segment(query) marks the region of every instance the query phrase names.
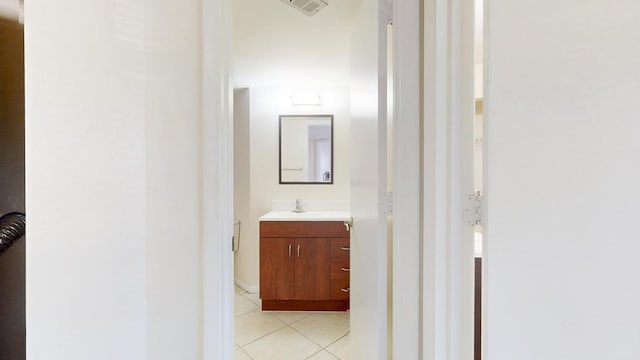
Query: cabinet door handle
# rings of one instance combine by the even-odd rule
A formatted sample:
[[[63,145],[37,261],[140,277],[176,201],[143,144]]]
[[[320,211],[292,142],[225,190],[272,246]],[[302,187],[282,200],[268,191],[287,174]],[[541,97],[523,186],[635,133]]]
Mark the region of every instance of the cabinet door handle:
[[[350,268],[341,268],[341,271],[346,272],[350,272]]]
[[[290,259],[292,255],[292,246],[290,243],[288,246],[288,253]]]
[[[341,288],[341,291],[347,293],[351,292],[350,291],[350,288],[346,288],[345,290],[345,288]]]
[[[341,250],[346,251],[350,251],[350,247],[341,247]]]
[[[300,249],[301,245],[299,243],[297,246],[297,257],[300,257]]]

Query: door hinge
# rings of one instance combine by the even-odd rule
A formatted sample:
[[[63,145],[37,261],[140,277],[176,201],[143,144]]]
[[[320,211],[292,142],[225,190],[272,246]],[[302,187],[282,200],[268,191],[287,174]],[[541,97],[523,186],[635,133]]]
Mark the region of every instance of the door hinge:
[[[384,22],[387,25],[392,25],[393,23],[393,1],[391,0],[383,0],[383,7],[382,7]]]
[[[353,220],[352,218],[348,220],[346,220],[343,222],[345,226],[347,232],[350,232],[353,227]]]
[[[465,216],[465,220],[468,224],[472,226],[481,225],[483,220],[482,217],[482,193],[479,191],[472,194],[466,196]]]
[[[383,206],[384,208],[383,210],[386,215],[393,215],[393,191],[388,191],[390,192],[385,192],[384,197],[384,202]]]

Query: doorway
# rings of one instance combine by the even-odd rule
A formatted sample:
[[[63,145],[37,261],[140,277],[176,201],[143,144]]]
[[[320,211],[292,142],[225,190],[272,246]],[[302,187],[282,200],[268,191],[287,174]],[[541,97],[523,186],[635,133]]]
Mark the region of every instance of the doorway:
[[[402,57],[409,62],[397,67],[404,90],[396,89],[398,98],[402,99],[404,106],[398,109],[399,114],[414,120],[395,133],[396,137],[404,139],[394,157],[403,159],[399,172],[395,172],[396,179],[405,180],[391,199],[384,190],[365,196],[370,202],[360,204],[361,218],[367,220],[386,217],[381,205],[403,199],[403,204],[393,207],[409,221],[394,224],[394,237],[403,239],[402,247],[394,248],[393,257],[403,259],[394,271],[393,293],[404,301],[394,301],[393,323],[403,325],[393,327],[395,340],[408,346],[395,346],[393,350],[405,349],[414,354],[445,348],[473,356],[473,231],[464,217],[466,194],[473,193],[472,155],[463,160],[460,156],[472,154],[472,141],[465,145],[464,155],[457,151],[463,136],[473,132],[461,131],[462,118],[470,119],[468,114],[459,110],[469,108],[462,99],[473,98],[473,50],[465,49],[463,56],[443,51],[449,44],[464,40],[471,44],[465,36],[473,36],[472,19],[463,26],[426,28],[437,23],[435,19],[449,19],[457,14],[430,11],[431,2],[425,2],[424,8],[403,7],[404,12],[397,15],[412,18],[411,25],[405,28],[398,26],[398,33],[408,34],[415,43],[399,42],[398,47],[410,48],[414,56]],[[386,354],[387,320],[365,314],[388,313],[386,296],[387,274],[381,275],[375,261],[359,265],[373,270],[375,276],[370,276],[367,283],[377,301],[362,312],[362,317],[357,320],[355,307],[351,313],[351,342],[365,344],[361,350],[375,355],[363,354],[367,358],[379,358],[380,354]],[[386,104],[366,104],[366,99],[377,98],[380,87],[373,87],[373,97],[365,97],[371,88],[364,87],[350,90],[350,103],[359,107],[351,121],[361,115],[368,130],[358,134],[375,135],[373,142],[378,144],[379,124],[377,120],[370,122],[371,116],[386,116]],[[375,44],[373,53],[353,51],[363,73],[378,75],[379,56],[387,54]],[[386,176],[376,162],[352,163],[351,168],[364,174],[361,184],[372,180],[373,188],[379,189],[378,176]],[[386,236],[381,241],[369,239],[366,258],[387,261]],[[356,233],[386,234],[386,226],[379,229],[377,221],[358,223],[354,221]],[[356,338],[355,324],[363,324],[375,336],[377,347],[365,346],[372,342],[371,338]],[[379,14],[376,7],[368,7],[374,32],[386,37],[386,30],[380,31],[377,20]],[[467,164],[469,188],[461,186],[458,170],[461,162]],[[387,153],[378,147],[373,151],[363,151],[364,147],[352,144],[352,151],[366,155]],[[424,83],[414,75],[421,72],[419,56],[421,46],[425,56]],[[432,17],[430,22],[415,16],[422,11]],[[361,84],[376,83],[377,79],[360,78]],[[363,41],[354,44],[365,48],[372,43]],[[444,95],[454,89],[453,101]],[[465,66],[448,66],[453,63],[460,65],[460,58],[465,60]],[[449,329],[446,336],[440,336],[444,327]],[[434,340],[433,348],[423,348]],[[398,336],[403,330],[411,336]],[[419,121],[424,111],[424,125]],[[473,120],[465,124],[472,128]],[[409,235],[401,238],[395,234]],[[425,180],[421,185],[416,179]],[[439,303],[440,307],[428,307]],[[279,97],[286,100],[289,96]]]
[[[377,16],[377,1],[354,1],[332,2],[311,17],[280,1],[234,1],[234,187],[234,211],[237,225],[235,261],[235,293],[236,357],[241,358],[266,358],[268,351],[279,351],[274,357],[320,357],[348,359],[354,316],[366,328],[377,316],[372,310],[356,305],[368,296],[360,289],[368,289],[367,285],[357,281],[367,270],[342,267],[350,272],[351,284],[343,286],[337,291],[351,292],[351,305],[349,311],[262,311],[260,280],[260,217],[276,209],[292,212],[296,206],[295,200],[300,199],[305,211],[352,211],[352,185],[355,172],[352,160],[355,149],[377,154],[377,149],[366,147],[358,149],[353,142],[352,53],[352,27],[359,21],[375,27],[379,20]],[[282,160],[279,118],[294,115],[300,117],[326,115],[334,118],[331,135],[324,128],[304,127],[304,134],[297,141],[308,145],[287,160],[305,163],[278,167]],[[365,251],[357,240],[366,229],[356,215],[349,215],[355,219],[350,248],[364,255]],[[291,347],[273,349],[273,344],[284,338],[290,339]],[[367,104],[377,104],[377,88],[367,94]],[[293,178],[295,171],[295,183],[283,183],[283,170]],[[365,34],[376,44],[369,51],[377,51],[376,34]],[[377,180],[377,172],[367,169],[366,176]],[[377,79],[377,61],[371,69]],[[358,261],[351,252],[351,265]],[[387,329],[385,318],[380,328]],[[327,156],[327,148],[332,148],[331,156]],[[369,261],[364,265],[379,267]]]

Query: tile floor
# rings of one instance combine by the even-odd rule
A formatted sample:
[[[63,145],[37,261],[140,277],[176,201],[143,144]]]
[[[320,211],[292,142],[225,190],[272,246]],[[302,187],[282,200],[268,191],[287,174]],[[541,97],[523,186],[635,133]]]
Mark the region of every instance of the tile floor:
[[[235,341],[236,345],[235,360],[351,360],[348,354],[349,346],[349,312],[264,312],[260,310],[260,300],[257,294],[251,294],[236,286],[235,297]]]

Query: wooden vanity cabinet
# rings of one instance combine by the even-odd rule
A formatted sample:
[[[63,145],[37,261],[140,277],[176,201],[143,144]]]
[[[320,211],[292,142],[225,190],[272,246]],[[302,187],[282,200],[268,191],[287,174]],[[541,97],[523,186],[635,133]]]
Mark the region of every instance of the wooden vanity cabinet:
[[[260,225],[260,294],[263,310],[346,310],[349,306],[349,231],[343,222],[333,221],[324,222],[312,221],[262,221]]]

